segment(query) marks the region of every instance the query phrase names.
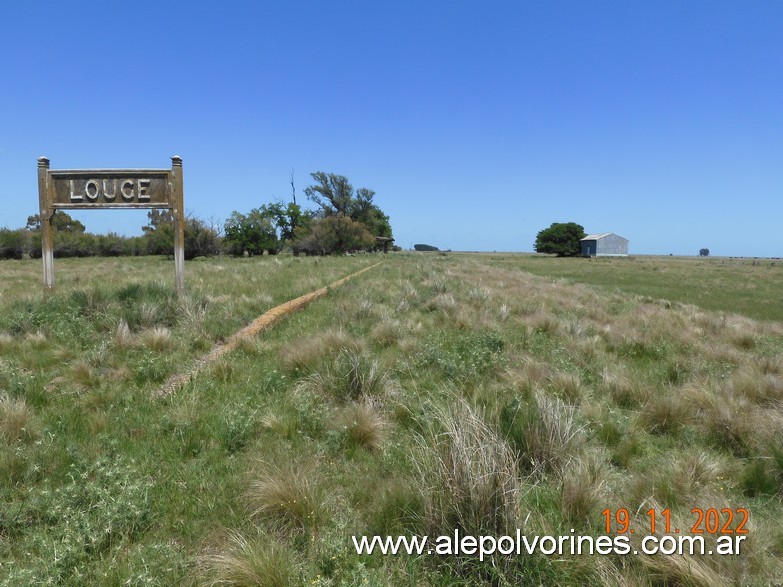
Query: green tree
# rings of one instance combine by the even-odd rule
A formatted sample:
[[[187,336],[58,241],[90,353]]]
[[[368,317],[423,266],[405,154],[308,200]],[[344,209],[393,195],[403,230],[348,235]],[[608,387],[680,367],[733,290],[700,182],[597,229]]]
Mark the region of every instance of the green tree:
[[[393,238],[392,230],[388,216],[373,202],[375,192],[367,188],[360,188],[356,191],[345,176],[322,172],[317,172],[310,174],[316,183],[304,189],[307,197],[321,208],[321,215],[325,217],[336,216],[344,216],[356,222],[363,224],[373,237]]]
[[[98,254],[95,235],[85,232],[85,225],[62,210],[55,210],[51,220],[53,235],[53,253],[56,258],[93,256]],[[28,216],[25,230],[32,235],[29,241],[30,247],[29,254],[34,257],[40,257],[41,231],[41,219],[40,214]]]
[[[586,234],[582,226],[573,222],[566,223],[553,223],[549,228],[541,230],[537,235],[535,243],[535,248],[536,252],[554,254],[559,257],[570,256],[577,256],[581,254],[581,250],[580,239],[584,238]]]
[[[85,225],[79,221],[74,219],[68,214],[61,210],[55,210],[52,217],[52,229],[59,232],[68,233],[81,234],[85,232]],[[25,229],[33,231],[40,230],[41,226],[41,218],[39,213],[28,217]]]
[[[701,256],[706,257],[710,255],[710,252],[708,248],[702,248],[701,250],[700,248],[699,255]]]
[[[286,244],[290,244],[295,237],[295,233],[298,228],[307,226],[312,216],[311,212],[303,210],[299,205],[294,202],[286,204],[279,201],[278,202],[263,205],[260,210],[270,218],[279,232],[279,240]]]
[[[263,254],[265,249],[273,254],[279,250],[280,244],[273,224],[274,214],[268,209],[262,207],[251,210],[247,215],[234,211],[224,225],[224,242],[228,245],[229,253],[239,256],[246,254],[250,256]]]
[[[194,216],[186,216],[184,228],[184,257],[188,260],[198,256],[210,256],[220,253],[220,241],[218,231],[215,227]],[[147,254],[156,255],[173,255],[174,243],[173,217],[171,210],[161,210],[153,209],[148,212],[148,224],[142,227]]]
[[[332,216],[341,215],[350,217],[351,207],[354,196],[353,188],[345,176],[318,171],[310,175],[317,184],[306,187],[304,191],[307,197],[321,208],[325,216]]]

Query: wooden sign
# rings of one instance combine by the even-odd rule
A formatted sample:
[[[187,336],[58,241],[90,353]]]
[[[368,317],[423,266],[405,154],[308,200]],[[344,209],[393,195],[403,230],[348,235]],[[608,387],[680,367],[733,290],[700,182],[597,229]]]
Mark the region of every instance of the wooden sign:
[[[38,159],[39,196],[42,238],[42,255],[44,267],[44,287],[47,292],[54,289],[52,217],[56,209],[171,209],[174,225],[174,243],[175,281],[178,292],[184,292],[184,206],[182,166],[182,158],[172,157],[172,170],[158,169],[49,170],[49,161],[45,156]]]

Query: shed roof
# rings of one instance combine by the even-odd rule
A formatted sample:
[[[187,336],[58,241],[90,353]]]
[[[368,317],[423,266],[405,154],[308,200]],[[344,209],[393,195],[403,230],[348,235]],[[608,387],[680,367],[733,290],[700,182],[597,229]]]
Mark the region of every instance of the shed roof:
[[[580,240],[580,241],[594,240],[598,240],[606,237],[612,235],[616,236],[622,239],[628,241],[625,238],[615,234],[615,233],[608,232],[606,233],[599,233],[588,235]]]

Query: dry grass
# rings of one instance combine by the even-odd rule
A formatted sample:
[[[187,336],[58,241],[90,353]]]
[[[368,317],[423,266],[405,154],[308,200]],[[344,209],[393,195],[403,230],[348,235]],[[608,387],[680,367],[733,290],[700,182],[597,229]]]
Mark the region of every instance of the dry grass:
[[[751,584],[749,573],[755,563],[750,540],[743,543],[742,555],[705,556],[685,554],[680,554],[643,556],[638,559],[649,571],[651,576],[664,585],[678,585],[698,587],[721,587],[725,585],[742,585]],[[671,512],[671,528],[689,528],[693,521],[688,515]],[[699,506],[718,508],[728,507],[727,503],[719,498],[708,497],[702,499]],[[704,540],[706,550],[716,552],[717,536],[705,533],[698,536]],[[640,512],[652,509],[657,512],[663,511],[663,506],[655,500],[650,500],[641,507]],[[649,519],[640,518],[631,523],[649,527]],[[666,535],[659,526],[654,533],[659,539]]]
[[[602,371],[599,389],[606,394],[619,406],[626,408],[638,407],[646,402],[650,394],[646,387],[637,381],[633,381],[630,375],[623,368],[612,365],[607,365]]]
[[[379,366],[378,362],[367,358],[364,354],[353,351],[346,351],[339,354],[332,364],[299,381],[296,388],[296,392],[311,393],[333,398],[339,401],[356,400],[363,398],[393,396],[396,392],[397,386],[393,379]]]
[[[46,334],[40,331],[36,331],[35,333],[28,333],[25,337],[25,342],[29,344],[32,348],[38,350],[42,350],[47,347],[48,341]]]
[[[140,335],[140,339],[143,345],[153,351],[160,353],[171,350],[175,344],[170,330],[166,327],[156,326],[145,330]]]
[[[370,333],[371,340],[381,347],[390,347],[398,343],[401,337],[402,328],[399,322],[395,320],[383,320],[373,327]]]
[[[562,509],[567,519],[574,525],[588,525],[598,512],[605,478],[604,464],[599,455],[594,455],[576,459],[564,469],[561,490],[561,497]]]
[[[278,524],[281,528],[292,531],[315,530],[327,519],[324,491],[321,478],[314,461],[297,461],[277,455],[274,460],[258,461],[247,495],[248,508],[252,516]]]
[[[583,427],[577,423],[575,408],[540,391],[528,394],[526,401],[515,401],[505,407],[501,415],[501,427],[519,453],[519,460],[521,468],[532,473],[541,474],[552,472],[558,474],[567,463],[581,450],[584,439]]]
[[[454,311],[458,305],[454,296],[446,293],[441,293],[428,300],[425,307],[431,312],[439,311],[448,313]]]
[[[300,584],[295,560],[289,549],[272,537],[262,537],[250,540],[237,533],[233,532],[228,535],[227,544],[223,547],[223,551],[203,555],[199,562],[200,577],[199,584],[208,587],[293,587]]]
[[[89,389],[99,386],[101,382],[101,378],[98,371],[89,363],[83,361],[79,361],[71,366],[70,379],[79,387],[83,389]]]
[[[431,424],[420,439],[419,447],[413,458],[426,503],[426,524],[431,534],[451,534],[455,528],[460,528],[467,534],[478,535],[489,532],[497,536],[515,531],[522,522],[518,507],[524,485],[517,472],[516,457],[508,444],[487,426],[480,414],[463,400],[452,398],[448,407],[435,410]]]
[[[125,320],[121,320],[118,324],[115,332],[114,339],[113,338],[115,346],[122,348],[128,347],[132,344],[133,338],[129,326]]]
[[[696,412],[698,425],[716,447],[727,450],[739,456],[747,456],[755,438],[763,429],[762,423],[765,419],[760,411],[745,397],[720,393],[709,386],[703,386],[699,388],[690,387],[685,394],[692,410]]]
[[[766,370],[773,365],[768,362],[763,364],[759,363],[742,365],[737,371],[733,373],[726,383],[725,394],[746,398],[753,403],[770,406],[783,401],[783,377],[778,372]]]
[[[687,496],[693,496],[695,501],[703,487],[709,487],[722,480],[731,476],[732,472],[728,470],[726,464],[714,455],[701,451],[692,451],[683,456],[679,455],[672,458],[671,469],[671,476],[675,491],[687,499]]]
[[[371,451],[378,450],[382,445],[387,436],[389,429],[389,424],[382,414],[376,402],[368,397],[347,407],[341,412],[340,423],[342,428],[346,431],[347,439],[351,446],[364,448]]]
[[[214,380],[224,383],[229,382],[234,376],[234,368],[232,362],[225,359],[219,359],[219,360],[212,362],[209,366],[206,371],[207,376]]]
[[[686,402],[680,394],[670,390],[666,390],[662,394],[654,396],[645,403],[637,421],[641,427],[650,434],[677,434],[689,421],[689,409]]]
[[[359,352],[363,347],[362,341],[350,335],[344,330],[330,329],[320,333],[293,341],[283,346],[278,354],[281,367],[286,373],[303,374],[312,372],[331,358],[343,351],[350,351]]]
[[[14,337],[9,334],[4,332],[0,332],[0,352],[4,352],[12,347],[15,343]]]
[[[26,402],[23,398],[15,398],[5,394],[0,394],[0,435],[6,443],[11,444],[19,440],[32,437],[31,420],[32,413]]]
[[[548,389],[557,397],[569,404],[574,405],[578,404],[581,400],[585,392],[579,377],[571,373],[559,372],[559,371],[548,376]]]

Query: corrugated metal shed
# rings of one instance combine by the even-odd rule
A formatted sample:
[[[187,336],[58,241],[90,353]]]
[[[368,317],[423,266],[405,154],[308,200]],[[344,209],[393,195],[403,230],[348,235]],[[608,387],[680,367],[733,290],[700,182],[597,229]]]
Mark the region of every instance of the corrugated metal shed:
[[[629,240],[613,233],[603,233],[591,234],[580,240],[583,256],[628,256],[628,246]]]

